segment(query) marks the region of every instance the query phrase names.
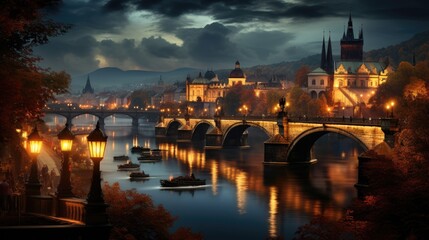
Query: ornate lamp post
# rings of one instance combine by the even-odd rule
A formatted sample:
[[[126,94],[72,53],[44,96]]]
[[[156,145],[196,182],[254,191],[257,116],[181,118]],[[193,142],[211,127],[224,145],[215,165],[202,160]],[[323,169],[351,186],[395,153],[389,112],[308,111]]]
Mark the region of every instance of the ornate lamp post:
[[[392,101],[391,100],[390,106],[391,110],[390,117],[393,118],[394,117],[393,112],[393,108],[395,103]]]
[[[28,137],[29,146],[30,154],[31,154],[33,159],[32,161],[30,173],[28,180],[26,184],[26,194],[27,196],[32,195],[40,195],[40,187],[41,185],[38,176],[38,174],[37,157],[40,153],[43,141],[42,137],[41,137],[38,132],[37,127],[36,125],[35,127],[31,133]]]
[[[87,199],[88,203],[104,203],[103,195],[102,193],[101,186],[100,167],[100,163],[104,156],[106,145],[107,140],[107,136],[101,131],[99,122],[97,122],[96,128],[89,134],[87,138],[90,157],[93,162],[93,174],[90,191],[88,194]]]
[[[65,127],[57,136],[60,142],[60,145],[63,156],[61,175],[60,182],[57,189],[57,197],[61,198],[64,197],[73,197],[72,188],[70,180],[69,158],[72,147],[73,141],[75,137],[70,130],[68,124],[66,124]]]
[[[101,187],[100,163],[104,156],[106,146],[107,138],[100,128],[100,124],[97,122],[96,128],[89,134],[87,138],[90,157],[93,162],[93,173],[90,190],[87,196],[86,215],[86,224],[95,225],[108,223],[108,218],[106,212],[107,204],[105,204]]]

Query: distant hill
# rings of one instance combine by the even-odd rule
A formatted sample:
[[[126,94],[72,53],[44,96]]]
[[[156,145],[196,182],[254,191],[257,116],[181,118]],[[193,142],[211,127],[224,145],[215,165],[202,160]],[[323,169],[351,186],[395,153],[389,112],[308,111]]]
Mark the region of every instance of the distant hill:
[[[132,90],[145,85],[150,85],[157,84],[160,79],[166,83],[172,83],[178,81],[184,81],[189,73],[194,76],[200,71],[198,69],[188,68],[181,68],[166,72],[136,70],[129,70],[125,71],[114,67],[107,67],[98,69],[85,75],[73,77],[71,87],[73,93],[80,92],[84,87],[88,76],[92,86],[96,92],[123,89]]]
[[[426,32],[419,33],[415,35],[410,39],[399,44],[375,50],[370,51],[365,54],[365,59],[373,61],[385,61],[387,56],[389,59],[389,63],[396,67],[401,61],[413,62],[413,54],[415,54],[415,58],[417,62],[420,61],[429,60],[429,31],[424,31]]]
[[[73,92],[78,92],[82,90],[89,75],[92,84],[96,92],[107,90],[114,90],[123,89],[132,90],[147,85],[156,84],[160,78],[166,83],[183,82],[188,74],[194,79],[201,70],[194,68],[181,68],[166,72],[131,70],[125,71],[118,68],[108,67],[110,68],[100,68],[88,74],[73,78],[71,86]],[[374,61],[387,62],[386,58],[395,67],[402,61],[412,62],[414,52],[417,61],[429,60],[429,30],[415,35],[410,39],[401,43],[384,48],[363,53],[366,61]],[[253,66],[254,67],[242,68],[250,81],[268,81],[274,76],[280,80],[286,80],[293,81],[295,72],[303,65],[307,65],[311,69],[318,67],[320,63],[320,54],[315,54],[296,61],[283,62],[274,64]],[[214,70],[218,75],[219,79],[226,80],[232,69],[222,69]],[[339,56],[334,54],[334,59],[338,62]]]

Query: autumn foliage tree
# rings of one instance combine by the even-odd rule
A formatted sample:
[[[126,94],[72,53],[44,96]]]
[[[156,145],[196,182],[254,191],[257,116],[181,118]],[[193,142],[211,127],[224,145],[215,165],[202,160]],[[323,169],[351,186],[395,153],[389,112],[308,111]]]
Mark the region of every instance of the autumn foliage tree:
[[[52,99],[57,94],[66,92],[71,77],[66,72],[55,72],[47,69],[40,68],[37,64],[41,59],[33,55],[33,47],[48,43],[49,38],[65,33],[70,26],[57,23],[47,19],[46,14],[47,10],[51,9],[62,1],[56,0],[2,0],[0,3],[0,37],[0,79],[2,87],[0,89],[0,140],[9,139],[15,135],[15,129],[42,116],[42,109],[48,100]]]
[[[111,185],[105,183],[103,189],[105,200],[109,205],[108,211],[109,219],[113,227],[111,234],[111,239],[119,240],[122,239],[126,240],[133,239],[154,239],[165,240],[169,239],[173,240],[177,239],[198,240],[204,239],[200,233],[194,233],[188,228],[180,228],[171,234],[169,231],[176,219],[161,205],[156,206],[153,202],[149,195],[139,193],[134,189],[125,191],[120,189],[119,183],[115,183]]]

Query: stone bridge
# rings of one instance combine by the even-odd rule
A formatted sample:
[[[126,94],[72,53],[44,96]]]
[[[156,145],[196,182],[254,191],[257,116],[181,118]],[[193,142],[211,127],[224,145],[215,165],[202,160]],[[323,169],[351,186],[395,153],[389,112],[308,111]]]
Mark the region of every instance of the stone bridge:
[[[105,123],[105,118],[110,116],[117,115],[124,115],[130,117],[132,120],[132,128],[138,128],[139,120],[141,118],[147,119],[151,122],[156,122],[159,120],[160,112],[157,110],[138,110],[134,109],[130,110],[126,109],[92,109],[70,108],[59,108],[55,109],[51,108],[44,109],[44,114],[54,114],[59,115],[65,117],[68,125],[72,127],[72,121],[75,117],[86,114],[89,114],[97,117],[101,128],[104,129]]]
[[[224,117],[216,123],[216,119],[202,118],[188,118],[188,120],[182,117],[163,117],[155,128],[155,133],[157,137],[175,138],[177,142],[182,142],[205,141],[205,149],[217,149],[229,147],[248,147],[247,141],[248,135],[247,128],[252,127],[259,128],[267,134],[268,140],[264,142],[264,164],[312,163],[314,160],[311,154],[311,149],[313,145],[319,138],[328,133],[336,133],[350,138],[356,141],[363,149],[368,150],[372,149],[376,146],[384,141],[393,146],[393,134],[397,132],[398,120],[389,118],[383,119],[376,119],[320,118],[298,118],[300,119],[289,118],[285,115],[280,114],[276,117],[265,118],[259,117]]]

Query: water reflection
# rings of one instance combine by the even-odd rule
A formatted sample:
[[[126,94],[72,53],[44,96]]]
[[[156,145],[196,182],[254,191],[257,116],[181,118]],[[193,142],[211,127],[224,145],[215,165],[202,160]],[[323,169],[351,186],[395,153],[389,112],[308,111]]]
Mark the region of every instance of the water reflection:
[[[153,126],[143,125],[139,126],[139,134],[133,134],[131,127],[117,127],[106,120],[106,133],[109,137],[105,160],[101,163],[103,179],[109,182],[119,182],[123,189],[135,188],[140,192],[151,195],[155,203],[164,205],[173,215],[179,216],[175,227],[188,226],[197,232],[202,232],[206,239],[263,239],[267,237],[283,237],[290,240],[298,227],[308,222],[312,216],[321,215],[334,219],[341,217],[344,209],[356,195],[354,187],[357,177],[357,156],[362,150],[350,140],[333,135],[327,135],[317,142],[312,150],[318,160],[317,164],[300,168],[263,165],[263,139],[255,142],[248,138],[252,148],[244,150],[226,149],[219,151],[207,151],[201,146],[156,140],[151,132]],[[129,153],[130,148],[138,145],[151,148],[161,148],[164,161],[153,164],[142,164],[141,167],[152,176],[148,181],[132,182],[122,173],[116,171],[116,164],[112,159],[114,155],[129,154],[135,162],[138,155]],[[207,179],[207,187],[177,191],[172,190],[164,191],[159,186],[159,179],[194,173],[196,176]],[[215,218],[217,228],[205,222]],[[117,118],[114,121],[121,126],[126,125]],[[254,133],[250,127],[249,136]],[[79,139],[86,142],[86,136]]]

